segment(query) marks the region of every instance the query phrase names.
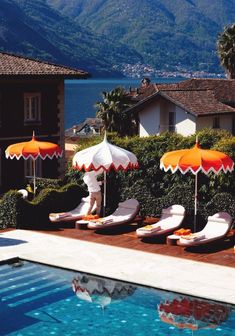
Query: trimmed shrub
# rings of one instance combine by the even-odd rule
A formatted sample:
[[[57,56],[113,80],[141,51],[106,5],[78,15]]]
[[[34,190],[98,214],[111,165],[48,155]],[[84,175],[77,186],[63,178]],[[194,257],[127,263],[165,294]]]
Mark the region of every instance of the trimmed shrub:
[[[235,197],[230,194],[231,193],[222,192],[217,194],[205,205],[205,206],[203,210],[202,209],[204,218],[208,218],[208,216],[211,216],[217,212],[228,212],[234,219],[235,217]]]
[[[14,227],[21,229],[40,229],[53,227],[53,224],[49,220],[49,212],[55,212],[68,211],[76,207],[80,202],[82,197],[87,196],[87,192],[79,185],[71,184],[63,187],[58,190],[48,188],[43,190],[35,197],[33,201],[24,200],[19,193],[15,191],[10,191],[4,195],[3,199],[0,204],[0,214],[6,215],[1,217],[1,228]],[[7,213],[9,208],[9,213]]]
[[[16,191],[14,190],[10,190],[10,191],[3,195],[3,196],[0,201],[0,229],[12,228],[16,228],[17,226],[17,220],[19,212],[19,202],[21,198],[22,200],[22,195]]]
[[[160,159],[164,153],[174,150],[187,148],[191,148],[195,143],[195,135],[184,137],[178,134],[166,132],[158,136],[151,136],[146,138],[134,137],[129,138],[127,137],[122,138],[118,137],[113,133],[108,135],[109,142],[126,149],[136,154],[139,164],[139,170],[124,172],[111,172],[107,174],[107,208],[110,212],[116,207],[118,202],[130,198],[136,198],[141,203],[141,215],[157,215],[161,212],[162,208],[177,203],[184,205],[187,211],[189,224],[193,221],[195,175],[188,173],[184,175],[179,172],[173,173],[160,170]],[[222,172],[217,175],[211,173],[208,175],[201,173],[198,174],[198,221],[203,224],[206,218],[203,209],[208,202],[220,192],[226,192],[235,195],[235,183],[234,174],[225,174]],[[235,154],[235,138],[230,135],[227,131],[221,130],[206,129],[198,132],[199,140],[202,148],[221,150],[234,158]],[[79,150],[96,144],[102,141],[102,137],[98,138],[81,143]],[[76,173],[79,181],[81,177],[81,173]]]

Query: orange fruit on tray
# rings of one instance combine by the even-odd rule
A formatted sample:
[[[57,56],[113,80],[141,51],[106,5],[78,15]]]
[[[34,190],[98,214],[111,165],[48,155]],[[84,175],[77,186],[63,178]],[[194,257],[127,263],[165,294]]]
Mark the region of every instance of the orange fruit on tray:
[[[181,228],[181,229],[174,231],[174,235],[182,236],[191,234],[191,229],[187,229]]]
[[[100,217],[97,215],[85,215],[84,217],[83,215],[83,220],[92,220],[97,219]]]

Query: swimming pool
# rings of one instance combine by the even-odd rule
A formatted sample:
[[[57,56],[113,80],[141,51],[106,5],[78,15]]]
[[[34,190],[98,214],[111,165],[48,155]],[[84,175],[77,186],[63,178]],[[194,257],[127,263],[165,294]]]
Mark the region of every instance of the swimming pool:
[[[64,270],[26,261],[18,261],[11,264],[0,265],[0,295],[1,299],[0,314],[0,335],[22,336],[35,335],[59,335],[68,336],[73,335],[136,336],[155,336],[182,335],[231,336],[235,335],[235,307],[230,305],[163,291],[105,278],[73,271]]]

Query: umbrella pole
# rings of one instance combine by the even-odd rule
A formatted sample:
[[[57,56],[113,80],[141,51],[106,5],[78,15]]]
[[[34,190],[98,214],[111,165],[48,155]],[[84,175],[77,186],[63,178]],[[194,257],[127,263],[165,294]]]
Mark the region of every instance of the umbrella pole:
[[[34,175],[33,179],[34,189],[33,187],[34,195],[35,197],[36,189],[36,166],[34,158],[33,160],[33,175]]]
[[[198,172],[195,176],[195,188],[194,203],[194,232],[196,231],[197,217],[197,201],[198,193],[197,189],[198,179]]]
[[[103,208],[103,217],[105,217],[105,213],[106,203],[106,171],[104,171],[104,193]]]

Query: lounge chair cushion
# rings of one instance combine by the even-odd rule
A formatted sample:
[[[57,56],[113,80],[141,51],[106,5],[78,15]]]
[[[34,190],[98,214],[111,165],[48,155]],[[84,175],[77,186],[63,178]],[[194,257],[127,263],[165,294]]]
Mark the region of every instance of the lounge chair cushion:
[[[93,229],[98,229],[116,225],[123,224],[127,223],[134,219],[137,214],[139,210],[139,203],[138,201],[134,199],[130,199],[123,202],[119,203],[118,207],[114,212],[114,213],[97,221],[90,221],[88,224],[88,228]]]
[[[71,221],[81,219],[87,212],[89,208],[89,196],[85,198],[82,198],[81,203],[74,209],[67,212],[54,213],[50,213],[49,215],[49,219],[53,222],[67,221]],[[92,210],[92,213],[95,209],[95,203],[94,206]]]
[[[195,246],[205,244],[214,241],[218,240],[226,236],[227,233],[231,227],[233,223],[233,219],[232,218],[228,213],[223,212],[219,212],[210,217],[209,215],[207,223],[204,228],[200,231],[195,233],[195,237],[201,237],[197,239],[188,239],[184,237],[180,237],[178,244],[182,246]]]
[[[185,210],[183,206],[179,205],[173,205],[164,210],[163,208],[160,220],[155,224],[152,224],[152,229],[147,227],[138,228],[136,231],[137,236],[141,238],[144,237],[148,237],[158,235],[162,235],[175,230],[176,229],[180,226],[185,216]]]
[[[167,208],[162,210],[162,214],[174,215],[178,215],[183,216],[181,215],[185,213],[185,210],[183,206],[179,205],[175,205],[171,206]]]
[[[136,209],[139,205],[138,201],[134,199],[130,199],[123,202],[120,202],[118,205],[118,207],[122,208],[131,209]]]
[[[228,224],[228,223],[227,219],[223,218],[218,218],[211,216],[208,217],[208,223],[209,221],[212,222],[219,223],[223,223]]]

